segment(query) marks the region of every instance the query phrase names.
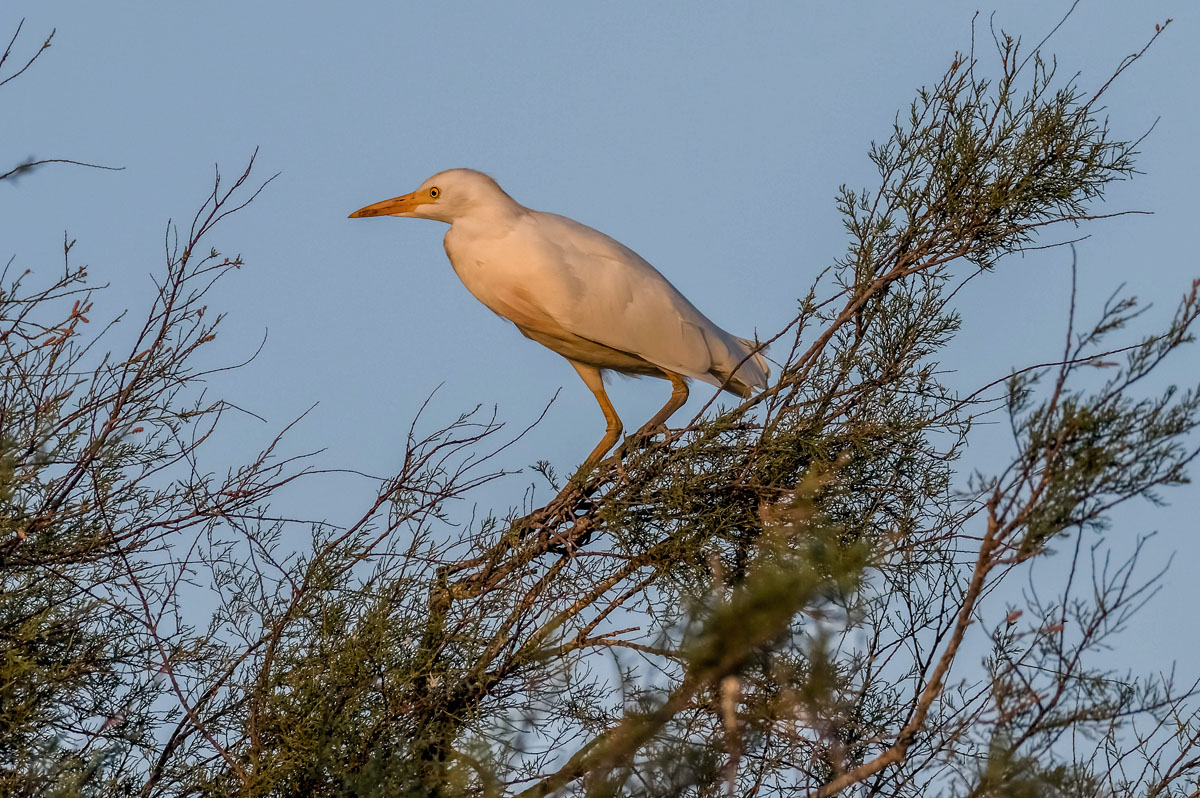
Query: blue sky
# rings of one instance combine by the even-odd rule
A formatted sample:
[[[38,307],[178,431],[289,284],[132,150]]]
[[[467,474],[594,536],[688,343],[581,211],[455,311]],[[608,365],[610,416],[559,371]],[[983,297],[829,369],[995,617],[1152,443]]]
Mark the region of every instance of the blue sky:
[[[267,330],[268,345],[253,366],[215,381],[212,388],[268,420],[239,420],[209,465],[249,452],[314,403],[320,404],[291,437],[294,451],[326,447],[323,464],[382,474],[395,466],[413,412],[443,382],[433,419],[447,420],[480,402],[522,427],[562,388],[544,423],[508,452],[504,465],[515,469],[546,458],[567,472],[601,437],[604,420],[567,362],[527,340],[472,299],[450,269],[441,248],[442,224],[415,220],[346,220],[347,212],[408,190],[436,171],[462,165],[488,171],[523,205],[565,214],[617,237],[651,261],[714,320],[737,335],[770,335],[789,320],[809,282],[846,244],[832,201],[839,184],[872,185],[866,152],[921,85],[934,82],[969,41],[973,7],[959,2],[698,4],[694,3],[238,3],[44,2],[0,6],[0,32],[26,18],[18,59],[55,27],[54,45],[24,77],[0,90],[5,115],[2,158],[65,157],[124,167],[120,173],[53,166],[0,189],[0,254],[36,271],[60,268],[63,231],[78,241],[74,256],[114,288],[97,306],[102,318],[144,302],[161,261],[166,219],[189,219],[210,188],[214,162],[232,177],[258,146],[260,178],[281,174],[254,205],[228,221],[212,240],[222,251],[242,253],[248,265],[224,284],[212,303],[229,311],[218,351],[232,360],[250,353]],[[1084,319],[1123,281],[1164,315],[1200,268],[1190,246],[1200,174],[1195,76],[1200,75],[1200,11],[1193,2],[1084,2],[1049,46],[1083,87],[1095,87],[1168,16],[1176,20],[1157,46],[1109,94],[1111,125],[1118,134],[1135,138],[1160,118],[1139,162],[1146,173],[1112,191],[1108,208],[1154,211],[1093,226],[1079,247]],[[1011,260],[961,294],[967,329],[944,360],[964,389],[1061,351],[1070,254],[1056,250]],[[1161,528],[1150,560],[1180,555],[1148,617],[1168,618],[1200,597],[1190,573],[1200,553],[1193,530],[1198,491],[1185,488],[1162,513],[1126,512],[1113,536]],[[996,24],[1034,44],[1057,22],[1069,3],[1012,2],[995,15]],[[640,425],[670,393],[665,382],[614,380],[612,396],[628,427]],[[1153,623],[1129,633],[1134,659],[1197,658],[1196,644]],[[309,514],[345,520],[371,490],[358,482],[291,497]],[[526,472],[479,495],[486,507],[516,502],[533,478]],[[1186,384],[1200,374],[1200,357],[1177,358],[1172,376]],[[711,395],[697,386],[692,408]]]

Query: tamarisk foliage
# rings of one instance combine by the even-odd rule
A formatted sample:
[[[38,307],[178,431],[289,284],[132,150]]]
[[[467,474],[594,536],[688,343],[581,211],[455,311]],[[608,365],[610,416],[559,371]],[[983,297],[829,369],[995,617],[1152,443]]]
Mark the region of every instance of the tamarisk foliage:
[[[1193,794],[1200,771],[1200,722],[1191,681],[1115,672],[1102,654],[1155,588],[1136,566],[1148,539],[1109,549],[1113,508],[1186,483],[1200,411],[1196,386],[1145,387],[1191,336],[1200,308],[1200,281],[1186,286],[1176,312],[1158,329],[1140,333],[1141,307],[1121,293],[1091,314],[1070,304],[1061,356],[965,391],[946,384],[944,351],[961,327],[954,299],[966,280],[1004,280],[1005,255],[1052,244],[1107,215],[1099,205],[1111,183],[1134,175],[1137,142],[1114,136],[1100,114],[1108,83],[1088,91],[1018,40],[998,33],[988,54],[961,53],[870,151],[879,183],[838,196],[849,249],[804,290],[794,322],[769,340],[779,366],[776,382],[739,406],[702,413],[660,442],[627,448],[565,481],[545,462],[535,469],[553,496],[463,523],[452,503],[504,475],[505,427],[476,409],[426,433],[428,405],[399,446],[398,466],[355,520],[300,522],[271,504],[279,488],[299,478],[314,492],[324,476],[274,442],[254,460],[219,474],[203,466],[207,443],[231,406],[205,397],[197,353],[215,339],[221,318],[203,305],[213,282],[242,265],[207,246],[217,223],[256,196],[248,169],[227,189],[218,181],[184,236],[171,229],[156,298],[127,351],[103,353],[105,336],[86,337],[106,297],[68,257],[62,278],[41,283],[10,264],[0,289],[0,503],[0,791],[14,795],[342,796],[669,795],[1092,796]],[[964,470],[980,417],[1008,414],[1010,456]],[[1022,595],[1002,588],[1037,571]]]

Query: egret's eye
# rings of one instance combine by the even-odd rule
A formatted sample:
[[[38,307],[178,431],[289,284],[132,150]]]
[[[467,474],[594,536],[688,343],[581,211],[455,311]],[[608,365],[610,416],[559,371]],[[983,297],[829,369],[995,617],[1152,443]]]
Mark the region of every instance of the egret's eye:
[[[429,195],[433,198],[436,199],[441,193],[440,189],[436,187],[432,187],[429,191]]]

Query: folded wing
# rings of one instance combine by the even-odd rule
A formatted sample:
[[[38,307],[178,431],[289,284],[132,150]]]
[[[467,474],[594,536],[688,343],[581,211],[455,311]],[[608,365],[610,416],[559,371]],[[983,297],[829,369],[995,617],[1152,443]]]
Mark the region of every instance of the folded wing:
[[[766,387],[769,370],[762,354],[751,355],[754,343],[731,335],[711,321],[649,263],[627,247],[600,232],[562,216],[534,212],[529,220],[537,227],[543,255],[554,260],[574,289],[546,309],[569,332],[619,351],[631,353],[666,370],[719,385],[741,395],[748,395],[751,389]]]

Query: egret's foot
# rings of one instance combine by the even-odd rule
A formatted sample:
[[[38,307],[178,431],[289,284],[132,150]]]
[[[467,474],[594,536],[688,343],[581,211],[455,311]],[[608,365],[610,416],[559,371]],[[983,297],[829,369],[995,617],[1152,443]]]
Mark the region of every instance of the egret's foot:
[[[636,450],[644,450],[659,444],[655,439],[659,434],[663,436],[662,443],[666,444],[673,440],[673,432],[663,424],[657,424],[652,427],[647,425],[625,439],[617,450],[622,458]]]
[[[658,424],[653,426],[646,424],[630,437],[644,441],[648,441],[657,435],[661,434],[668,439],[670,435],[670,431],[665,424]]]

